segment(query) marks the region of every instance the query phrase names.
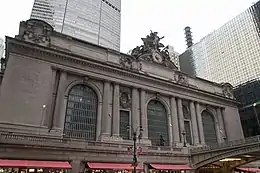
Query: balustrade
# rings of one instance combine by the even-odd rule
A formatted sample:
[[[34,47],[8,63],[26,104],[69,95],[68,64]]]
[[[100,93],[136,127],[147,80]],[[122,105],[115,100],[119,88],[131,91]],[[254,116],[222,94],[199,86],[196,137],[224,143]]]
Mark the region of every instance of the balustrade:
[[[80,139],[62,138],[53,137],[51,136],[27,134],[2,133],[1,133],[0,136],[0,144],[15,144],[26,145],[47,146],[66,148],[83,149],[111,150],[119,152],[126,152],[128,147],[132,145],[119,143],[111,142],[89,141]],[[207,145],[207,146],[191,148],[190,150],[191,154],[193,154],[215,150],[228,149],[230,148],[260,143],[260,136],[256,136],[237,140],[231,141],[214,145]],[[138,144],[143,148],[143,151],[147,150],[147,152],[153,152],[151,151],[162,152],[166,151],[169,152],[182,152],[184,148],[178,148],[163,146],[143,146],[142,144]]]
[[[260,136],[255,136],[253,137],[252,137],[236,140],[225,142],[219,144],[213,145],[209,145],[201,147],[194,148],[190,149],[190,152],[193,154],[197,153],[210,151],[215,150],[225,149],[242,146],[249,145],[257,143],[260,143]]]
[[[54,137],[45,135],[30,134],[8,133],[0,133],[0,144],[12,144],[32,146],[49,147],[65,148],[76,149],[88,149],[101,151],[105,151],[110,150],[108,151],[123,152],[121,153],[127,152],[127,149],[132,146],[130,144],[126,144],[111,142],[89,141],[81,139],[63,138]],[[172,154],[176,153],[181,154],[183,150],[182,148],[176,148],[165,146],[145,146],[141,144],[137,144],[142,148],[143,153],[141,154],[149,153],[153,153],[153,152],[157,154],[162,153],[168,153]]]

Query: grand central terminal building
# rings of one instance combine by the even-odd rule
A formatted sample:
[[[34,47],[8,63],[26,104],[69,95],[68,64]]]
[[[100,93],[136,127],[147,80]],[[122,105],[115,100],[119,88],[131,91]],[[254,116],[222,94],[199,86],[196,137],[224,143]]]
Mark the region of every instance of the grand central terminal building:
[[[137,143],[138,167],[145,170],[152,169],[179,167],[179,171],[192,169],[193,164],[189,156],[189,148],[220,144],[228,141],[242,139],[243,133],[237,107],[237,103],[234,98],[231,84],[226,83],[218,84],[198,78],[190,77],[178,70],[174,63],[170,60],[167,48],[161,42],[157,32],[152,32],[142,39],[143,45],[135,47],[130,55],[125,54],[73,38],[54,31],[52,27],[43,21],[31,19],[21,22],[19,32],[14,38],[6,37],[6,58],[2,63],[3,73],[0,89],[0,159],[17,160],[35,160],[66,161],[72,165],[72,172],[82,172],[86,169],[107,169],[112,166],[130,168],[133,160],[133,133],[137,134]]]

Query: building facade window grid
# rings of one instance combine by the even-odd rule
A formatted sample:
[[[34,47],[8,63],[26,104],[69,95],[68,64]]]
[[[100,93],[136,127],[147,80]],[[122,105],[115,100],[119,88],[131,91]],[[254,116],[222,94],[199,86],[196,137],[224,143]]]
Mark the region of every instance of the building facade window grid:
[[[193,61],[184,63],[190,63],[190,66],[195,65],[195,74],[199,77],[204,78],[208,80],[220,83],[223,82],[228,82],[235,86],[245,82],[256,78],[260,76],[260,62],[257,60],[260,55],[260,36],[259,31],[260,23],[259,25],[260,19],[259,11],[260,7],[260,0],[244,12],[240,14],[230,21],[218,29],[214,31],[189,48],[193,55],[189,57]]]
[[[120,49],[121,18],[121,0],[95,0],[91,1],[87,0],[48,0],[44,1],[40,0],[35,0],[31,15],[31,18],[43,20],[53,26],[56,31],[61,32],[70,36],[83,40],[106,47],[119,51]]]
[[[97,96],[94,90],[85,85],[77,85],[73,87],[69,93],[66,112],[64,129],[64,133],[66,137],[78,138],[82,138],[88,140],[95,140],[96,138],[96,133],[97,113],[97,109],[98,101]]]

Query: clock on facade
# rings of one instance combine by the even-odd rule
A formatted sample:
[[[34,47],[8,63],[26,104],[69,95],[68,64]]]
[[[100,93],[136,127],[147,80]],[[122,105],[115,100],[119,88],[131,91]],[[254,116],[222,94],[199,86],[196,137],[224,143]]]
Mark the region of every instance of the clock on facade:
[[[152,55],[154,61],[158,63],[161,63],[163,59],[162,60],[162,56],[158,53],[156,52],[155,51]]]

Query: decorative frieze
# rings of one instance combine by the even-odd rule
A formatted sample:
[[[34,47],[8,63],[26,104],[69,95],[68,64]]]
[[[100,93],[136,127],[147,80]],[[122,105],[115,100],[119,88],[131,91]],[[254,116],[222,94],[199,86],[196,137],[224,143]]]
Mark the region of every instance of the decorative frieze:
[[[131,57],[127,56],[125,56],[121,55],[120,60],[119,59],[120,65],[124,68],[129,69],[133,69],[133,59]]]

